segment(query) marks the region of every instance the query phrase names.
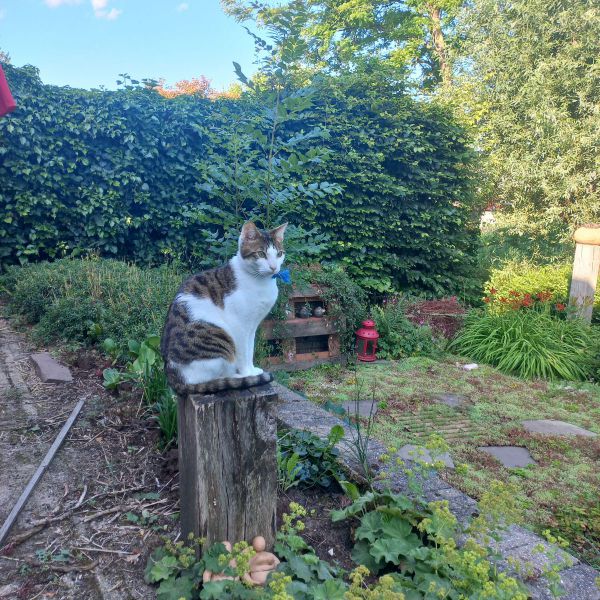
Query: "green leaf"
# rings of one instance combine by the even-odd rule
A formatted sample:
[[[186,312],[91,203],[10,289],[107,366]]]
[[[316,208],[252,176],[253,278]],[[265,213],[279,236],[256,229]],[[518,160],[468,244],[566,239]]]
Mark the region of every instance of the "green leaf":
[[[151,582],[156,582],[170,578],[172,574],[178,570],[178,560],[173,556],[165,556],[158,561],[154,563],[149,572]]]
[[[371,545],[370,552],[377,561],[389,562],[398,565],[401,559],[410,555],[411,551],[418,547],[421,543],[419,539],[416,535],[412,534],[404,539],[381,539],[377,540]]]
[[[365,541],[358,541],[355,545],[351,553],[352,558],[355,563],[359,565],[363,565],[368,568],[371,574],[375,575],[380,571],[383,566],[383,562],[376,560],[370,551],[370,544]]]
[[[194,588],[195,588],[193,580],[189,577],[185,576],[181,576],[175,579],[169,579],[162,581],[157,591],[157,600],[191,600],[193,597]]]

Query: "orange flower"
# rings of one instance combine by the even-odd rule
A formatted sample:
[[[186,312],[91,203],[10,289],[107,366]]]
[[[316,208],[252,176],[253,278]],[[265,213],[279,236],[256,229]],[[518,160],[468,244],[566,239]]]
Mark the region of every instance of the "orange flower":
[[[489,303],[491,300],[491,298],[489,297],[485,297],[483,300],[484,302]]]
[[[495,295],[497,293],[497,289],[496,289],[493,287],[491,287],[489,292],[490,294]]]
[[[555,306],[556,310],[559,311],[563,311],[566,309],[566,305],[562,303],[557,303]]]
[[[510,290],[512,291],[509,291],[509,295],[513,297],[517,297],[521,295],[520,292],[514,290]]]

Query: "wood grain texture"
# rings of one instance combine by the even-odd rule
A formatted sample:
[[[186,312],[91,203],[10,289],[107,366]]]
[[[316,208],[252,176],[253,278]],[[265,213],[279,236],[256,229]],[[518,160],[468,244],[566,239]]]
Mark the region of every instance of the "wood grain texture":
[[[594,298],[600,266],[600,246],[577,243],[575,253],[571,283],[569,295],[569,304],[578,307],[576,315],[588,322],[591,322]]]
[[[264,536],[269,549],[274,544],[276,528],[277,473],[276,454],[276,426],[274,418],[269,411],[269,406],[277,401],[277,394],[269,384],[244,390],[222,392],[218,394],[180,397],[178,406],[181,515],[182,533],[185,539],[189,533],[206,539],[205,548],[215,542],[227,540],[233,543],[243,540],[250,542],[257,535]]]
[[[325,317],[310,317],[305,319],[299,318],[278,321],[274,320],[263,321],[261,327],[264,338],[268,340],[273,339],[319,335],[325,335],[335,333],[337,329],[333,321]]]

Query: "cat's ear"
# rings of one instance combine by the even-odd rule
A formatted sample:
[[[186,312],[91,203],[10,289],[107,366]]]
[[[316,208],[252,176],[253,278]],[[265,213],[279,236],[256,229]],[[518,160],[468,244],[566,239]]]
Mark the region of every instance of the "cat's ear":
[[[244,224],[242,228],[240,239],[251,240],[256,239],[260,237],[260,232],[256,226],[253,222],[249,221]]]
[[[286,224],[281,225],[274,229],[269,231],[270,236],[276,241],[281,244],[283,241],[285,231],[288,225],[288,223],[284,223]]]

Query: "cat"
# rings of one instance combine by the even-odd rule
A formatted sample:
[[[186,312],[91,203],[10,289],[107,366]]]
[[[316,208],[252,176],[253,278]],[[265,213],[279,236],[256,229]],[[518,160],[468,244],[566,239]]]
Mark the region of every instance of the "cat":
[[[168,381],[173,390],[182,396],[197,393],[212,393],[228,389],[239,389],[270,382],[273,375],[253,365],[254,347],[256,330],[276,302],[278,291],[275,275],[279,273],[285,257],[283,239],[287,223],[269,231],[259,230],[253,222],[247,222],[243,225],[238,242],[238,252],[224,266],[191,276],[180,287],[169,309],[161,341],[161,349]]]

